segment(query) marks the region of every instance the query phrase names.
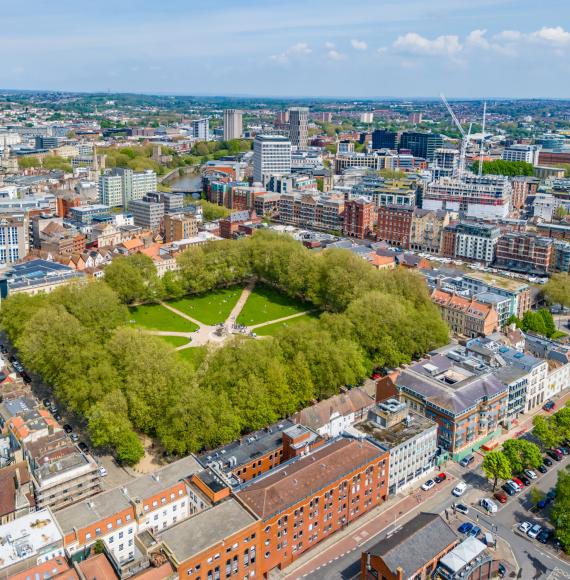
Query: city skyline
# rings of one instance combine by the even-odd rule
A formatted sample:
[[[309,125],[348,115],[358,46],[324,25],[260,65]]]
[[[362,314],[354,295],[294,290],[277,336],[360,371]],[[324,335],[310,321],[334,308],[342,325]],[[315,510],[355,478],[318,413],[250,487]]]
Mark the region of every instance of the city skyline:
[[[570,7],[560,0],[550,0],[540,5],[526,0],[486,0],[475,5],[464,1],[437,0],[431,3],[362,2],[359,11],[347,13],[338,2],[314,1],[308,6],[295,0],[282,4],[254,0],[237,5],[224,1],[212,6],[198,0],[190,7],[178,0],[171,0],[159,6],[149,2],[124,2],[118,7],[105,0],[87,9],[66,0],[47,7],[35,0],[28,4],[25,14],[21,6],[11,5],[4,8],[4,28],[0,48],[7,58],[2,81],[3,89],[168,94],[277,96],[298,97],[434,97],[442,91],[452,98],[568,97],[563,83],[556,81],[570,72],[570,33],[558,23],[569,21]]]

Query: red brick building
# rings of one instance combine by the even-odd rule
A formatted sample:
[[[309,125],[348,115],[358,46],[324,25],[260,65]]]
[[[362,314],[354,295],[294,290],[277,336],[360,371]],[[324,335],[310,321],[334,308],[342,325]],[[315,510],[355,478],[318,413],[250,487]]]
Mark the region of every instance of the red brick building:
[[[374,229],[375,207],[374,203],[370,202],[363,198],[359,198],[345,203],[343,231],[344,235],[363,239],[372,234]]]
[[[553,243],[552,239],[527,233],[508,233],[501,236],[498,240],[496,248],[496,265],[512,270],[533,273],[545,273],[549,270],[553,253]]]
[[[409,248],[413,208],[398,206],[381,206],[378,210],[376,231],[378,240],[387,242],[392,245],[407,249]]]
[[[307,550],[360,516],[385,501],[388,494],[389,453],[370,442],[343,438],[332,442],[309,455],[284,465],[273,473],[251,483],[236,494],[237,499],[260,519],[260,534],[259,543],[261,551],[258,556],[260,573],[264,575],[275,569],[282,570]]]
[[[456,231],[454,227],[447,227],[443,229],[442,233],[440,251],[440,255],[444,257],[448,257],[452,258],[455,257]]]

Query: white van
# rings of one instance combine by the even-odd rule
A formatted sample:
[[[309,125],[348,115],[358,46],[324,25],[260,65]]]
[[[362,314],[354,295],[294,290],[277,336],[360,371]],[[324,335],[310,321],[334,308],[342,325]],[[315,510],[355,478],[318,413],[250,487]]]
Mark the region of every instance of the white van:
[[[465,491],[467,487],[467,484],[462,481],[457,484],[457,485],[452,491],[453,495],[458,497],[462,495]]]
[[[486,498],[482,498],[480,501],[480,505],[489,512],[491,513],[495,513],[499,510],[498,509],[497,505],[490,499]]]

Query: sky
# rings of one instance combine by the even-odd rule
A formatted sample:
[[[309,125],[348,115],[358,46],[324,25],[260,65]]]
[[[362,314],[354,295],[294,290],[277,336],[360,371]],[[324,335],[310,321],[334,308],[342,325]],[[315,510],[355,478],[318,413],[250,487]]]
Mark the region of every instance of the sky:
[[[515,97],[570,98],[570,0],[327,0],[90,0],[0,0],[0,89],[133,92],[196,95],[241,95],[287,97],[435,97],[443,91],[448,98]]]

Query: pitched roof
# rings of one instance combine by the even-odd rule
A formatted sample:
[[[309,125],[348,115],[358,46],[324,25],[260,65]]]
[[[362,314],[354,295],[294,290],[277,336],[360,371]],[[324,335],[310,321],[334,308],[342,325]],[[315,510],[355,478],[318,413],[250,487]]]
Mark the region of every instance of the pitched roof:
[[[262,519],[267,519],[310,496],[363,465],[383,456],[388,456],[387,452],[367,441],[359,441],[352,439],[342,438],[322,447],[310,455],[303,457],[272,471],[266,476],[255,480],[238,492],[238,498]]]
[[[0,516],[5,516],[15,511],[16,494],[15,477],[16,471],[18,469],[21,485],[28,485],[30,478],[27,461],[17,463],[13,464],[0,470]]]
[[[492,306],[478,301],[436,288],[432,293],[431,298],[436,304],[449,309],[462,312],[483,320],[488,317],[492,310]]]
[[[422,512],[392,535],[383,539],[368,550],[370,554],[381,558],[394,575],[399,567],[403,569],[405,578],[411,578],[427,563],[444,550],[457,542],[457,536],[447,523],[437,514]]]

